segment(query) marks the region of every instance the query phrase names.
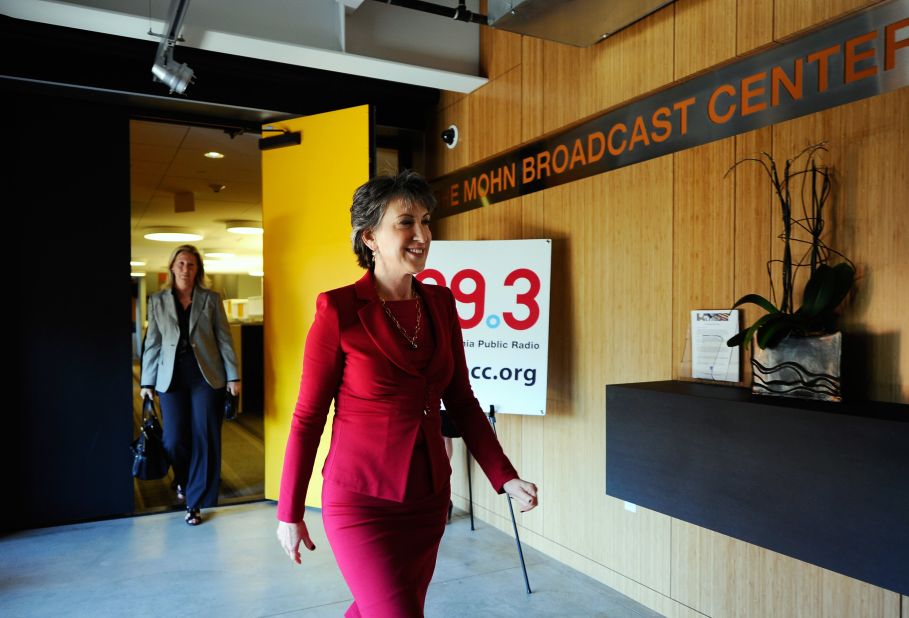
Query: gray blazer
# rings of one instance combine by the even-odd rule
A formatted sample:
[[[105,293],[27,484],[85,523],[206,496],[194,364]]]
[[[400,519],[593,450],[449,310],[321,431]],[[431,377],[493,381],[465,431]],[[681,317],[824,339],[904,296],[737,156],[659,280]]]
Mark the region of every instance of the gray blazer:
[[[203,376],[213,389],[224,389],[227,381],[239,380],[237,359],[233,346],[227,316],[218,293],[197,286],[193,293],[189,324],[189,341]],[[180,333],[175,299],[171,290],[167,289],[153,294],[148,301],[148,324],[142,359],[141,386],[153,386],[159,392],[167,391],[173,376],[176,353]]]

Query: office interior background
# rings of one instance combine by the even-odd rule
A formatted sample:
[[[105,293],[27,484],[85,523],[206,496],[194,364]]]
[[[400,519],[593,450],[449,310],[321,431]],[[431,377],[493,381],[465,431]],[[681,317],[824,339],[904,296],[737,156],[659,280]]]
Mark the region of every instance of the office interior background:
[[[9,16],[19,3],[3,2],[1,84],[7,117],[9,210],[20,242],[7,244],[14,284],[9,299],[16,346],[11,365],[16,398],[0,445],[12,500],[3,512],[3,529],[15,530],[127,515],[136,511],[126,445],[133,439],[130,310],[130,122],[140,120],[260,132],[263,123],[369,104],[376,146],[398,153],[398,163],[436,178],[843,17],[881,3],[856,0],[676,0],[588,48],[462,23],[450,26],[476,51],[475,67],[483,85],[459,92],[180,46],[174,52],[198,77],[181,98],[149,80],[156,43]],[[837,174],[831,225],[835,245],[859,265],[859,292],[843,313],[843,330],[862,336],[863,379],[852,390],[858,398],[909,404],[909,337],[904,336],[909,251],[906,197],[909,193],[909,87],[900,89],[435,221],[434,238],[449,240],[553,238],[548,411],[544,417],[502,416],[499,437],[523,476],[541,485],[543,507],[517,517],[525,543],[667,616],[909,616],[909,597],[644,508],[629,511],[623,501],[607,495],[605,390],[608,384],[683,379],[690,309],[727,306],[747,292],[770,293],[764,265],[779,233],[770,187],[759,168],[743,166],[726,175],[732,163],[763,150],[784,158],[823,139]],[[506,531],[512,526],[506,505],[490,491],[473,493],[478,517]],[[465,454],[459,449],[453,461],[455,505],[466,506]],[[436,59],[436,70],[466,73],[471,61]],[[436,137],[452,123],[459,127],[459,145],[451,150]],[[279,414],[265,379],[264,427]],[[760,314],[745,308],[745,321]],[[742,383],[751,383],[747,362]]]

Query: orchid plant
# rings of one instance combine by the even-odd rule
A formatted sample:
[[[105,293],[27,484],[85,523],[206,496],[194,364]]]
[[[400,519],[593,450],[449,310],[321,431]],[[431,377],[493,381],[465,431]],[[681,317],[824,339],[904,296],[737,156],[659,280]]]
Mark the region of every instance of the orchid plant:
[[[773,348],[789,336],[798,337],[831,333],[836,329],[836,310],[852,289],[855,279],[855,266],[847,257],[826,245],[822,238],[825,209],[831,193],[833,169],[818,160],[821,153],[827,152],[827,144],[822,142],[806,148],[793,158],[787,159],[781,171],[772,155],[765,153],[736,162],[726,175],[744,162],[755,162],[762,166],[770,180],[783,224],[780,238],[784,243],[782,259],[771,259],[766,264],[771,287],[771,301],[758,294],[747,294],[736,301],[733,308],[750,303],[763,308],[767,313],[727,341],[727,346],[748,345],[753,338],[761,348]],[[799,269],[810,268],[800,307],[794,308],[794,282]],[[779,268],[782,287],[782,296],[777,306],[773,272],[775,267]],[[792,243],[808,245],[795,262]],[[801,211],[794,212],[795,196],[800,197]],[[834,256],[842,260],[835,264],[830,263]]]

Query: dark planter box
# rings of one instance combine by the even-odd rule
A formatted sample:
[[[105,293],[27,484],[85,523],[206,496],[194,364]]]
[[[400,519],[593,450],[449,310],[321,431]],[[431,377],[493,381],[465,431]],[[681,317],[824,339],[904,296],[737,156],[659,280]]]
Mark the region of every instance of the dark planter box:
[[[606,494],[899,593],[909,594],[909,406],[871,401],[828,403],[752,396],[745,388],[670,381],[634,384],[611,385],[606,388]]]

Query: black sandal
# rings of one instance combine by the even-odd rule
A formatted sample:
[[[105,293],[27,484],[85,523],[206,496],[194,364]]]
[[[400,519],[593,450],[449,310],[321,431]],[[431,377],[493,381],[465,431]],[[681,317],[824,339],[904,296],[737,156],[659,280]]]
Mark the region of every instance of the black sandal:
[[[176,491],[176,498],[178,502],[185,502],[185,492],[183,488],[180,484],[177,484],[175,489]]]
[[[188,507],[185,517],[185,521],[188,525],[192,526],[196,526],[202,523],[202,518],[200,510],[198,508],[194,509],[189,509]]]

